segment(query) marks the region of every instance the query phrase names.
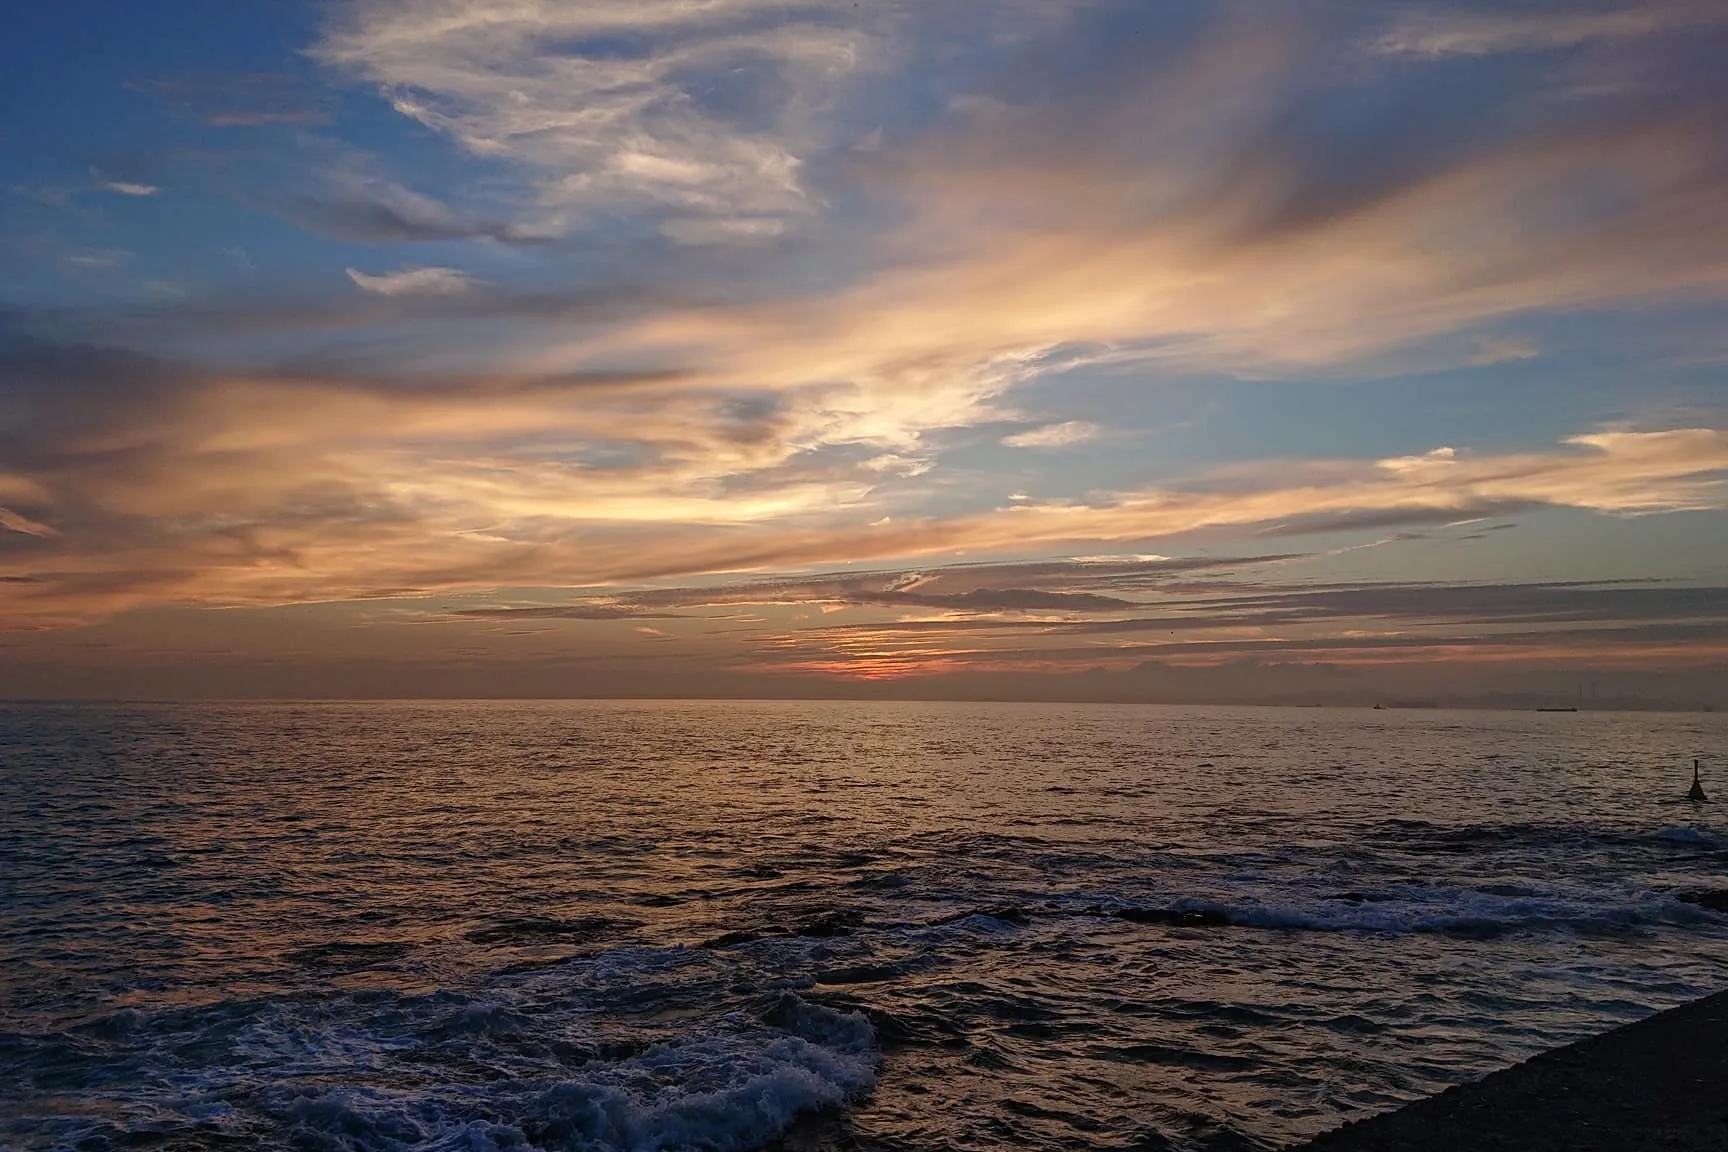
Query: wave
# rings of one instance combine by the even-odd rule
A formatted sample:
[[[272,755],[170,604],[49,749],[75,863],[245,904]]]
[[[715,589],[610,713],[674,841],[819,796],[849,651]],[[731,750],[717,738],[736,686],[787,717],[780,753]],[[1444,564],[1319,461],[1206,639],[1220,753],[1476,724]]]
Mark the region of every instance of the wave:
[[[878,1062],[875,1033],[866,1016],[823,1007],[785,991],[670,1033],[597,1035],[579,1005],[527,1004],[442,992],[417,997],[375,992],[283,1001],[231,1002],[152,1013],[127,1010],[61,1034],[0,1037],[0,1075],[21,1092],[22,1103],[0,1127],[0,1146],[28,1150],[232,1141],[321,1152],[526,1152],[531,1149],[635,1152],[691,1147],[738,1152],[775,1141],[805,1114],[839,1107],[873,1088]],[[54,1088],[70,1077],[84,1084],[75,1106]]]
[[[586,1070],[580,1077],[442,1089],[325,1089],[302,1085],[265,1091],[265,1108],[283,1122],[299,1147],[336,1151],[425,1152],[460,1149],[484,1152],[506,1149],[644,1150],[695,1147],[726,1152],[760,1147],[785,1132],[801,1114],[839,1105],[874,1085],[874,1065],[862,1045],[823,1044],[792,1034],[772,1036],[699,1036],[655,1045],[630,1059]]]
[[[1687,826],[1668,826],[1660,829],[1653,834],[1654,839],[1666,843],[1716,849],[1728,848],[1728,838],[1697,827]]]
[[[1461,824],[1440,824],[1424,820],[1392,819],[1365,825],[1357,834],[1361,841],[1383,849],[1416,856],[1467,856],[1487,850],[1565,852],[1570,855],[1591,849],[1682,846],[1715,849],[1728,848],[1728,835],[1695,826],[1674,825],[1645,830],[1580,822]]]
[[[1312,931],[1402,934],[1427,933],[1483,937],[1542,930],[1559,930],[1582,934],[1621,934],[1655,926],[1707,923],[1721,919],[1708,905],[1675,893],[1643,892],[1620,894],[1620,898],[1588,899],[1509,886],[1469,888],[1411,885],[1374,892],[1341,892],[1318,898],[1259,901],[1180,898],[1160,907],[1126,906],[1102,909],[1105,914],[1134,922],[1197,928],[1230,926]]]

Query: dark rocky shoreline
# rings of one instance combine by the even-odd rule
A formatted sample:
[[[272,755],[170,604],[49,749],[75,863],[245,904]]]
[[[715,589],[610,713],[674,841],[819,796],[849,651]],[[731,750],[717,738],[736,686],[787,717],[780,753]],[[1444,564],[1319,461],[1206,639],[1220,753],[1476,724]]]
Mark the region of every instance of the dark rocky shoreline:
[[[1322,1135],[1292,1152],[1704,1152],[1728,1150],[1728,992],[1723,992],[1538,1056],[1515,1066],[1383,1115],[1352,1122]]]

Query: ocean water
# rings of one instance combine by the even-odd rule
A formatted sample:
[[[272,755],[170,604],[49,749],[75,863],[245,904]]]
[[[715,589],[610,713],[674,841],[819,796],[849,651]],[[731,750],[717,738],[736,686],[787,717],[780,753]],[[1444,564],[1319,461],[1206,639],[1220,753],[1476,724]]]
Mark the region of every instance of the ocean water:
[[[1728,885],[1725,809],[1682,802],[1692,757],[1728,756],[1728,716],[886,703],[461,703],[0,707],[0,1146],[13,1149],[587,1150],[1270,1149],[1728,984],[1728,918],[1680,896]]]

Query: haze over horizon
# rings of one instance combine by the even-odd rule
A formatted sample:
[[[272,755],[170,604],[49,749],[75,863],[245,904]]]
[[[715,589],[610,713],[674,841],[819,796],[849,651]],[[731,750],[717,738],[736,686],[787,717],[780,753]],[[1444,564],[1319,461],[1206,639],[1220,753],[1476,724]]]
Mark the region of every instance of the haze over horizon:
[[[1720,3],[1140,3],[1089,0],[271,0],[94,1],[9,12],[0,81],[0,697],[745,696],[1360,703],[1422,700],[1692,707],[1728,704],[1728,14]]]

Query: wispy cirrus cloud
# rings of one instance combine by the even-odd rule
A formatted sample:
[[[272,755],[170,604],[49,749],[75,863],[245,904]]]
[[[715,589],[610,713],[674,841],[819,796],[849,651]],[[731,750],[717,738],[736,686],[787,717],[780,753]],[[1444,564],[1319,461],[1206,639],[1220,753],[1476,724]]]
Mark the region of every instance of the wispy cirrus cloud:
[[[363,0],[342,10],[318,52],[326,63],[381,85],[398,112],[445,133],[476,155],[511,161],[532,173],[534,203],[527,209],[549,232],[572,228],[587,211],[642,196],[687,219],[771,230],[809,208],[800,181],[799,142],[814,130],[808,115],[840,76],[857,67],[868,37],[860,30],[809,19],[807,10],[781,0],[694,6],[662,0],[575,6],[536,0],[507,8],[477,0],[430,7],[400,0]]]
[[[1081,421],[1067,421],[1012,434],[1003,438],[1002,443],[1009,447],[1032,448],[1064,448],[1084,443],[1097,438],[1104,431],[1097,424]]]
[[[1482,366],[1535,359],[1542,353],[1536,342],[1527,338],[1514,336],[1480,338],[1470,358],[1472,364]]]
[[[67,254],[66,259],[68,263],[81,268],[112,268],[129,261],[134,255],[131,251],[116,249],[89,251],[75,251]]]
[[[457,269],[438,266],[426,266],[376,274],[365,274],[353,268],[346,269],[348,278],[364,292],[387,297],[432,295],[437,296],[463,295],[477,285],[469,275]]]
[[[880,443],[914,455],[931,434],[1005,417],[1004,396],[1029,381],[1080,365],[1127,373],[1297,377],[1317,372],[1386,373],[1424,347],[1453,364],[1483,366],[1529,357],[1534,343],[1482,330],[1536,314],[1598,312],[1728,297],[1728,176],[1713,128],[1728,98],[1705,86],[1615,95],[1611,117],[1599,103],[1526,92],[1540,111],[1493,128],[1464,111],[1422,113],[1435,121],[1416,143],[1399,125],[1405,110],[1345,119],[1357,126],[1341,133],[1314,107],[1289,108],[1306,75],[1329,68],[1324,51],[1289,24],[1218,21],[1182,56],[1166,59],[1144,41],[1100,58],[1088,79],[1051,94],[1034,80],[1004,82],[998,95],[964,104],[927,132],[873,154],[870,187],[889,193],[903,214],[881,247],[889,258],[840,287],[795,298],[662,312],[594,339],[547,332],[500,351],[520,370],[553,372],[611,358],[696,365],[719,386],[780,389],[805,441]],[[1049,72],[1033,52],[1025,76]],[[1020,443],[1069,434],[1031,430]]]
[[[1302,77],[1329,72],[1329,56],[1294,20],[1210,19],[1189,41],[1117,36],[1080,79],[1061,71],[1068,42],[1016,48],[1018,64],[937,119],[850,157],[851,195],[872,197],[881,258],[824,287],[778,294],[754,281],[749,300],[660,307],[598,331],[561,324],[544,293],[474,301],[491,316],[530,322],[428,341],[424,329],[402,330],[403,363],[489,360],[496,376],[588,373],[621,363],[682,375],[698,408],[701,390],[772,406],[784,455],[867,446],[917,472],[933,466],[944,434],[1012,415],[1003,397],[1030,381],[1079,365],[1152,374],[1201,373],[1273,377],[1381,370],[1414,347],[1452,342],[1452,361],[1480,366],[1526,357],[1534,344],[1478,330],[1531,314],[1721,299],[1728,290],[1728,173],[1711,141],[1720,101],[1711,89],[1615,97],[1614,113],[1533,90],[1521,95],[1544,110],[1489,131],[1476,116],[1397,107],[1384,115],[1327,117],[1325,101],[1297,102]],[[337,10],[321,51],[333,66],[368,76],[405,100],[439,129],[530,174],[533,203],[465,208],[411,188],[354,159],[334,164],[285,210],[308,226],[366,242],[489,239],[520,245],[553,241],[605,204],[615,216],[714,228],[763,221],[713,189],[687,202],[646,195],[620,149],[732,147],[727,140],[794,139],[778,99],[747,125],[717,123],[678,61],[710,62],[765,37],[766,64],[737,65],[750,77],[786,68],[825,95],[785,98],[800,109],[854,99],[851,83],[888,84],[919,20],[974,12],[965,3],[866,10],[817,4],[565,6],[363,0]],[[1080,20],[1090,5],[1008,5],[1010,30],[1056,19],[1083,42],[1109,30]],[[1014,447],[1077,444],[1087,422],[1063,421],[1008,437]],[[856,39],[855,67],[836,75],[817,64]],[[799,188],[797,213],[830,212]],[[1409,114],[1435,121],[1423,135],[1403,130]],[[378,333],[367,346],[386,357],[390,334]],[[450,293],[417,293],[426,310]],[[727,161],[725,181],[750,170]]]
[[[805,182],[804,167],[814,154],[849,141],[836,109],[857,77],[889,72],[897,46],[920,34],[923,9],[900,1],[864,5],[827,0],[755,0],[694,4],[673,0],[605,0],[580,4],[532,0],[503,5],[487,0],[353,0],[337,8],[316,54],[327,65],[379,86],[399,113],[449,136],[469,153],[510,163],[528,175],[531,192],[523,211],[533,232],[563,233],[620,204],[652,209],[669,235],[694,242],[759,239],[779,233],[819,208]],[[1003,30],[1020,13],[1060,13],[1062,4],[1029,0],[991,5],[944,0],[942,14],[975,13],[977,29]]]
[[[314,173],[307,187],[284,196],[274,191],[266,195],[286,217],[311,230],[362,243],[413,243],[488,240],[511,244],[531,244],[546,240],[546,234],[488,214],[461,210],[440,198],[409,187],[375,170],[372,160],[342,149],[332,158],[315,149],[307,159]]]
[[[1695,0],[1643,0],[1597,11],[1520,11],[1513,5],[1503,9],[1475,10],[1436,5],[1405,7],[1393,27],[1374,43],[1381,53],[1426,56],[1479,56],[1505,52],[1568,49],[1596,41],[1626,40],[1728,23],[1719,5]]]

